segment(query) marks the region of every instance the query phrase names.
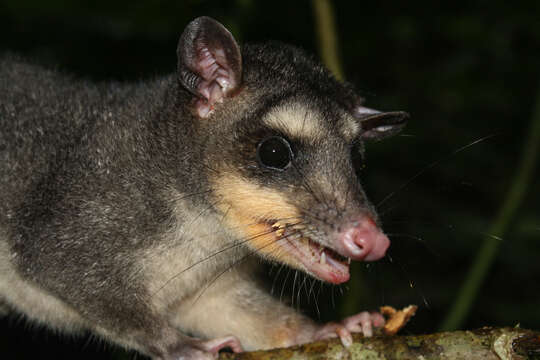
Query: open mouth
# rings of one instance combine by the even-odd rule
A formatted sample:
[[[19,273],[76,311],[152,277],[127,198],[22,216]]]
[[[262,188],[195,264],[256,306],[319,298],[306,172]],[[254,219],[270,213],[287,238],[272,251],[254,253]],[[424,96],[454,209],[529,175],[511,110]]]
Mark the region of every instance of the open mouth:
[[[336,284],[342,283],[348,281],[350,277],[349,271],[350,259],[339,254],[337,252],[314,241],[303,233],[303,225],[284,223],[276,221],[272,221],[268,223],[271,227],[278,244],[292,256],[298,260],[308,272],[326,281]]]

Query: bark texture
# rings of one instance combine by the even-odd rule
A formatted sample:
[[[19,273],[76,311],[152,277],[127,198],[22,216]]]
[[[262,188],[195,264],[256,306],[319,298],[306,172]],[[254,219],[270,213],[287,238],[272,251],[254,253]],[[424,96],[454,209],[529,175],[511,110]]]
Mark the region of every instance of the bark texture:
[[[403,360],[458,359],[509,360],[540,359],[540,332],[518,328],[483,328],[471,331],[464,331],[444,332],[426,335],[402,336],[386,336],[382,335],[366,338],[360,335],[355,335],[353,345],[346,350],[337,339],[312,343],[288,348],[249,352],[234,354],[225,353],[220,355],[219,360],[263,360],[292,359],[296,360],[305,359],[313,360],[326,359],[375,360],[382,359]]]

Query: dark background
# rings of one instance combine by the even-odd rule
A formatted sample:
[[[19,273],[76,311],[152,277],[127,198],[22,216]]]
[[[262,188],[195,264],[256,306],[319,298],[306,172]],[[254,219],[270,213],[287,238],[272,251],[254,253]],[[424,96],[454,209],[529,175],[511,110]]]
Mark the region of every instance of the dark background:
[[[392,237],[391,258],[369,266],[362,264],[355,265],[352,283],[339,287],[324,286],[318,297],[319,316],[313,298],[298,290],[301,279],[292,295],[292,276],[285,283],[285,298],[320,320],[334,319],[384,304],[399,306],[418,303],[420,311],[403,333],[420,333],[436,331],[453,303],[482,243],[492,235],[489,231],[508,193],[523,154],[523,148],[540,94],[540,2],[469,1],[441,6],[429,1],[407,2],[402,8],[390,2],[341,2],[334,3],[340,53],[346,79],[356,85],[371,107],[387,110],[406,110],[412,115],[409,125],[401,136],[368,145],[368,164],[362,175],[366,190],[375,204],[394,192],[379,208],[385,229]],[[0,51],[14,51],[48,65],[91,79],[129,81],[174,71],[176,43],[185,25],[196,16],[205,15],[213,16],[231,30],[240,43],[279,40],[297,45],[315,54],[318,50],[312,4],[307,1],[79,1],[3,0],[0,4]],[[538,170],[522,202],[500,242],[497,257],[462,328],[520,325],[527,328],[540,329],[540,260],[540,205]],[[17,315],[0,322],[0,358],[28,359],[39,357],[72,358],[123,358],[122,351],[89,336],[80,338],[58,335],[29,323]],[[487,138],[457,153],[457,149],[483,138]],[[276,287],[280,292],[285,279],[282,273]]]

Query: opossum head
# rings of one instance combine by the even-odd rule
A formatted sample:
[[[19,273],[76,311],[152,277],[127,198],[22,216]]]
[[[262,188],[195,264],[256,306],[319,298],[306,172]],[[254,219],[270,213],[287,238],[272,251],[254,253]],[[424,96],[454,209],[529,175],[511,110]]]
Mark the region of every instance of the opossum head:
[[[403,112],[380,112],[363,106],[363,101],[348,84],[340,83],[320,64],[297,48],[277,43],[239,47],[229,32],[213,19],[202,17],[190,23],[181,38],[178,49],[178,78],[180,83],[193,97],[190,109],[204,145],[203,162],[208,166],[207,177],[215,210],[223,216],[223,224],[250,250],[270,260],[285,263],[331,283],[340,283],[349,280],[349,260],[372,261],[383,257],[390,243],[387,237],[380,229],[377,215],[362,189],[358,176],[358,167],[362,166],[363,144],[365,140],[380,139],[398,132],[405,125],[408,115]]]

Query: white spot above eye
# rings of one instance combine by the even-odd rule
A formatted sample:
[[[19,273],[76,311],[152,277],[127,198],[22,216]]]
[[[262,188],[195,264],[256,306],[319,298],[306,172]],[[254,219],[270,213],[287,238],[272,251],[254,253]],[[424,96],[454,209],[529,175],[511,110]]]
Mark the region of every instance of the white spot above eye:
[[[322,136],[322,121],[318,114],[300,104],[288,104],[288,105],[278,107],[272,110],[265,116],[264,121],[267,125],[292,137],[299,137],[317,139]]]

